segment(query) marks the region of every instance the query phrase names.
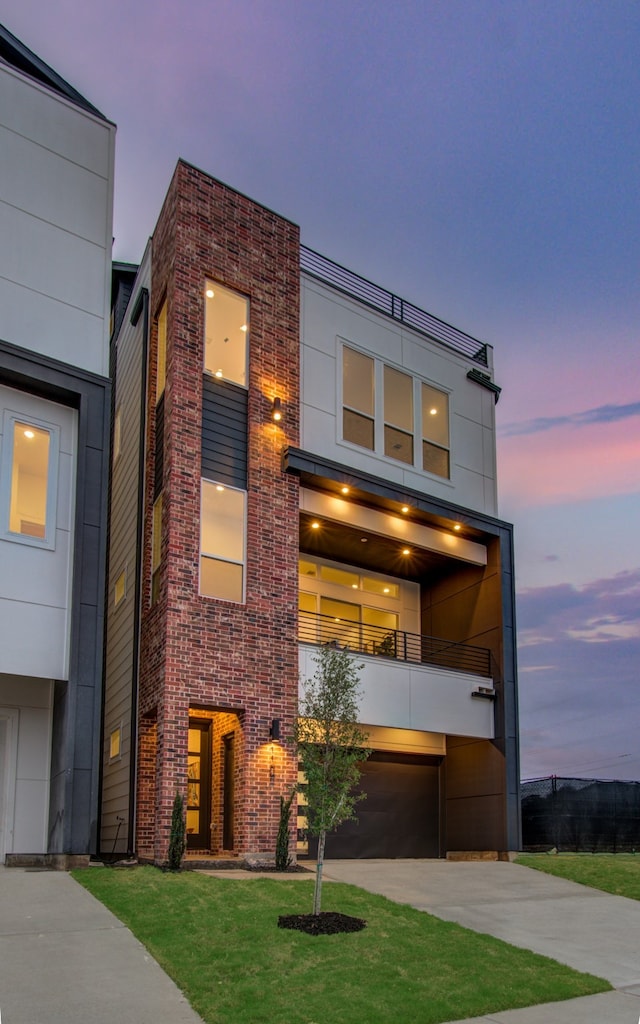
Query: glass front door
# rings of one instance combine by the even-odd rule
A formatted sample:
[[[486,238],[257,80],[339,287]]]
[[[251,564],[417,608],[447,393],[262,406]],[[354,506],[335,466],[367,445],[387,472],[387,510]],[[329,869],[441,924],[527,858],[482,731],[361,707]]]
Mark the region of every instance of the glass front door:
[[[211,763],[210,744],[211,724],[210,720],[190,719],[188,734],[187,810],[186,815],[187,837],[187,849],[208,849],[210,845],[211,789],[211,777],[212,767]]]

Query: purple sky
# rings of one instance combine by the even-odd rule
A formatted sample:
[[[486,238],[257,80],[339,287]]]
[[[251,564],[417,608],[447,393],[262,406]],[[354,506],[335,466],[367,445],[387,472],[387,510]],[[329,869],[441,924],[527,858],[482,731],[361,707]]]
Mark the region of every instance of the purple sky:
[[[516,526],[522,761],[523,779],[547,774],[639,779],[640,527],[640,7],[635,0],[405,0],[208,0],[60,1],[8,0],[3,17],[5,25],[118,125],[114,256],[139,261],[179,155],[300,224],[303,242],[494,346],[497,382],[504,388],[498,409],[500,514]]]

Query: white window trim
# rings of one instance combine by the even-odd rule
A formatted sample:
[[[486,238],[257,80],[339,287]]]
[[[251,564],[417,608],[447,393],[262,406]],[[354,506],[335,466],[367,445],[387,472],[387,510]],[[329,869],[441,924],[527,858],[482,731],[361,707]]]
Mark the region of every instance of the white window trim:
[[[60,427],[26,413],[5,409],[3,415],[3,430],[0,457],[0,538],[7,541],[47,550],[55,550],[57,498],[60,446]],[[15,426],[17,422],[29,424],[48,432],[50,436],[47,484],[47,499],[45,516],[46,530],[44,539],[18,533],[9,529],[14,437]]]
[[[382,460],[387,464],[412,472],[416,472],[443,485],[453,486],[452,435],[452,390],[428,378],[414,374],[405,367],[399,365],[338,336],[337,340],[339,356],[336,360],[337,376],[337,392],[338,399],[336,421],[337,435],[336,440],[338,444],[362,455]],[[373,360],[374,364],[374,449],[368,448],[354,443],[345,438],[343,432],[343,408],[351,408],[344,405],[344,348],[348,348]],[[385,365],[413,379],[413,464],[387,456],[384,451],[384,369]],[[449,476],[445,477],[425,470],[422,464],[422,443],[424,439],[422,435],[422,394],[421,387],[422,383],[447,396],[449,447],[429,442],[449,453]]]

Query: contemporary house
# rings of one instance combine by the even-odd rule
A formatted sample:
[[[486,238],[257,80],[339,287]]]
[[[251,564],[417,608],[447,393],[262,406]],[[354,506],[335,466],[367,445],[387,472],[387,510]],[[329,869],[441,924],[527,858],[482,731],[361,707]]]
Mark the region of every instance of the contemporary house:
[[[109,293],[111,267],[114,125],[4,27],[0,26],[0,150],[3,154],[0,187],[0,465],[0,863],[53,863],[64,866],[97,850],[98,802],[110,397],[108,373]]]
[[[101,851],[162,862],[166,858],[172,805],[176,791],[186,796],[189,855],[237,856],[273,852],[281,794],[290,792],[299,770],[286,738],[298,709],[300,678],[314,674],[314,655],[323,643],[350,649],[361,664],[361,720],[374,753],[365,765],[359,818],[328,838],[327,856],[439,857],[458,851],[506,851],[520,847],[512,528],[496,517],[495,405],[501,390],[494,380],[492,348],[300,245],[298,226],[180,160],[140,268],[114,267],[112,358],[114,401],[107,626]],[[314,853],[305,840],[303,798],[298,809],[298,854]]]

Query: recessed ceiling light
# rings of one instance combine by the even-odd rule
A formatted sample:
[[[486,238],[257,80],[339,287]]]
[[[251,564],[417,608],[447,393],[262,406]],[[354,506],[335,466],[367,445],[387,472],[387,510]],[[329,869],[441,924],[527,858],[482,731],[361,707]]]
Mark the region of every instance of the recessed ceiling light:
[[[223,485],[218,484],[217,486],[216,484],[216,490],[219,492],[223,492],[225,489]]]
[[[214,291],[210,288],[206,290],[206,297],[210,299],[214,297]]]
[[[390,588],[386,587],[383,589],[383,593],[387,594],[388,592],[389,594],[389,589]]]
[[[404,504],[401,508],[401,512],[404,514],[406,514],[410,511],[409,506],[405,505]]]
[[[24,431],[24,436],[29,439],[33,439],[35,436],[34,431],[28,429]]]
[[[402,551],[402,554],[406,556],[410,554],[410,549],[406,548],[405,547]]]
[[[349,487],[345,485],[341,489],[341,493],[345,495],[349,493]]]
[[[455,532],[456,531],[460,531],[461,527],[461,525],[459,524],[455,524],[453,528]]]
[[[223,374],[222,369],[218,369],[215,373],[216,378],[222,378]]]
[[[366,543],[368,542],[368,538],[364,537],[362,537],[361,540],[362,543]]]
[[[354,583],[351,585],[352,589],[358,589],[358,584],[356,583]]]
[[[246,332],[248,328],[246,324],[244,326],[243,324],[240,328],[241,331]]]
[[[432,415],[432,416],[437,414],[437,409],[435,408],[431,408],[430,411],[430,415]]]
[[[320,523],[317,521],[315,521],[311,523],[311,528],[315,530],[319,529],[320,527]]]

